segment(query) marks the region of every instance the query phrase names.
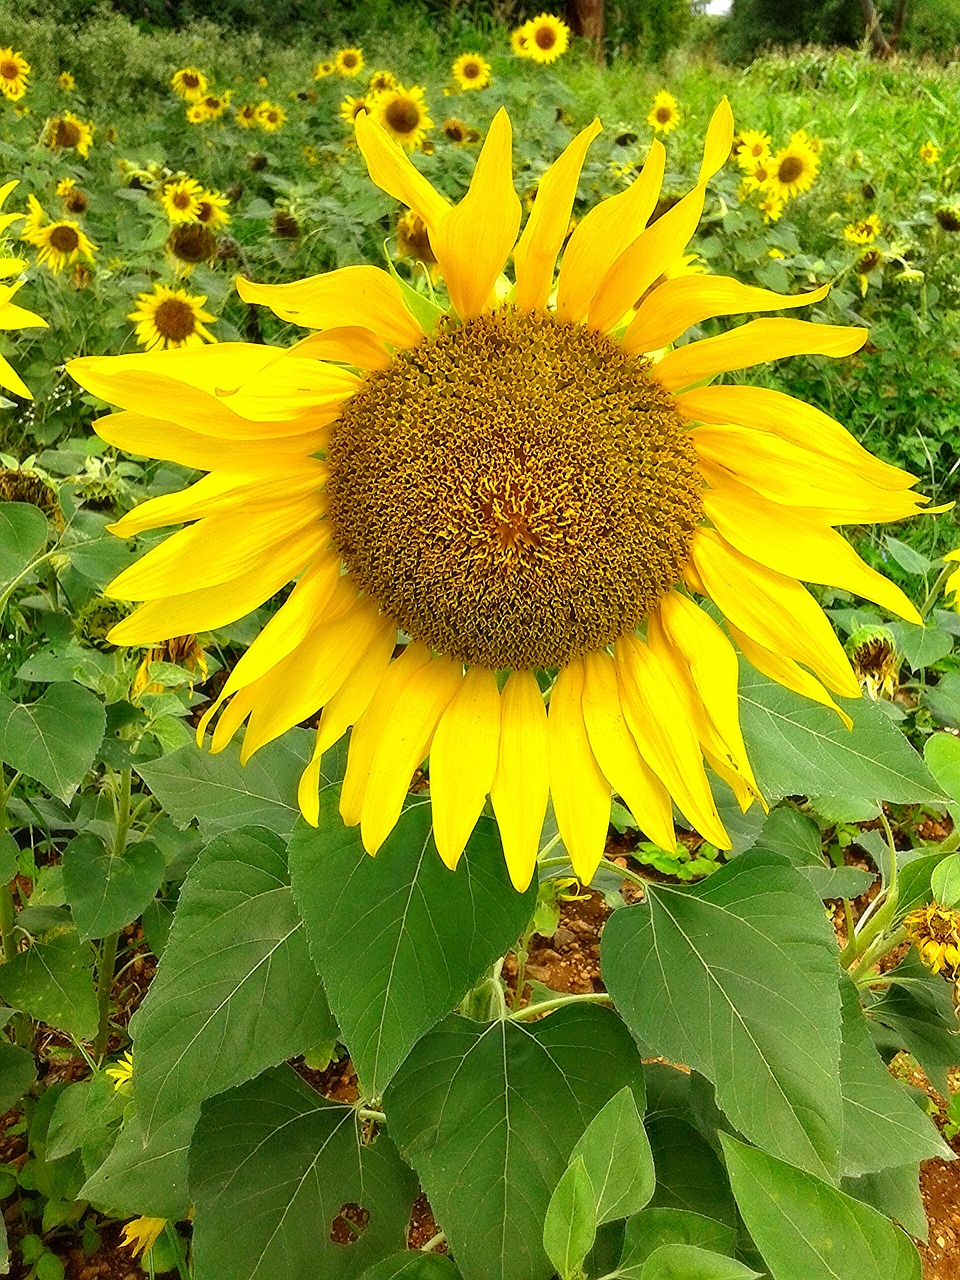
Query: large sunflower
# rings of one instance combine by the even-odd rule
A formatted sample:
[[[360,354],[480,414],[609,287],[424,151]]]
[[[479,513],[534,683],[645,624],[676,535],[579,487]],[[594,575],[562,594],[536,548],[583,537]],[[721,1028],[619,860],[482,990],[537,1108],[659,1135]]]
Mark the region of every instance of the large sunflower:
[[[93,141],[94,127],[92,122],[85,122],[73,113],[67,112],[60,116],[55,116],[47,121],[43,136],[45,144],[52,150],[75,150],[83,159],[88,156]]]
[[[400,84],[394,89],[385,91],[377,95],[371,104],[371,111],[388,136],[410,151],[421,145],[427,131],[434,127],[424,97],[424,89],[420,86],[412,86],[409,90]]]
[[[31,67],[20,52],[15,52],[12,47],[0,49],[0,92],[10,100],[16,101],[23,97],[26,91]]]
[[[29,328],[46,327],[48,323],[39,316],[21,307],[12,300],[25,281],[18,278],[11,283],[0,283],[0,331],[16,331]],[[0,388],[14,393],[26,399],[32,399],[31,392],[4,356],[0,353]],[[1,256],[0,261],[0,281],[8,281],[12,277],[18,276],[27,265],[25,260],[10,256]],[[21,220],[25,215],[18,213],[0,214],[0,238],[14,222]],[[18,185],[18,180],[10,180],[0,188],[0,209],[10,192]]]
[[[902,518],[922,506],[909,475],[873,458],[832,418],[780,392],[743,385],[705,386],[713,376],[793,354],[848,355],[864,342],[865,330],[766,318],[660,353],[705,318],[818,303],[827,288],[790,298],[719,276],[678,276],[645,293],[683,254],[701,216],[707,183],[731,153],[732,116],[725,100],[710,122],[698,184],[653,224],[666,156],[656,141],[636,182],[585,215],[569,238],[554,282],[584,157],[600,123],[583,130],[542,178],[525,230],[512,180],[510,122],[502,109],[491,126],[466,196],[452,207],[370,117],[358,117],[357,138],[374,182],[423,218],[450,297],[449,311],[436,317],[383,269],[355,265],[286,286],[239,282],[241,297],[316,332],[288,350],[234,342],[192,352],[77,359],[68,366],[80,385],[125,410],[97,423],[98,434],[116,447],[210,472],[186,491],[150,500],[112,526],[117,535],[186,524],[110,584],[109,595],[145,602],[109,634],[113,643],[148,644],[229,624],[295,581],[292,593],[235,667],[204,723],[218,713],[212,749],[221,750],[247,719],[242,758],[322,709],[313,760],[301,779],[300,807],[316,823],[321,755],[353,725],[340,811],[375,854],[397,821],[413,773],[427,756],[437,849],[454,866],[489,793],[514,884],[531,879],[549,795],[577,875],[588,882],[602,857],[614,789],[652,840],[673,847],[672,802],[714,845],[729,847],[704,766],[709,763],[747,807],[757,792],[738,723],[736,644],[761,671],[825,705],[861,692],[840,643],[802,580],[841,586],[915,622],[919,616],[900,590],[867,566],[832,526]],[[696,600],[712,600],[728,628],[726,633]],[[502,275],[512,253],[517,283],[510,290]]]
[[[37,261],[44,264],[55,274],[74,263],[81,255],[92,263],[97,246],[90,240],[76,221],[63,219],[50,221],[35,197],[31,196],[27,200],[30,211],[20,232],[20,238],[31,244],[38,250]]]
[[[514,46],[514,52],[542,64],[550,64],[564,54],[569,46],[570,28],[560,19],[548,13],[542,13],[537,17],[529,20],[522,29],[526,38],[521,47],[519,40]]]

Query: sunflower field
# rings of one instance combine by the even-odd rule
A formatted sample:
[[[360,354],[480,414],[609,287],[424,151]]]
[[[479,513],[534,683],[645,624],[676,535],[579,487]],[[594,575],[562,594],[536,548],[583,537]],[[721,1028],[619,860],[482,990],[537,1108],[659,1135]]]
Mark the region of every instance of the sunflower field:
[[[359,25],[349,40],[273,39],[196,22],[178,31],[136,26],[106,9],[70,26],[0,5],[0,1100],[1,1273],[30,1280],[395,1280],[958,1280],[960,1276],[960,827],[960,528],[960,66],[813,48],[727,67],[703,40],[656,65],[624,50],[601,63],[556,12],[530,13],[513,27],[456,17],[395,31]]]

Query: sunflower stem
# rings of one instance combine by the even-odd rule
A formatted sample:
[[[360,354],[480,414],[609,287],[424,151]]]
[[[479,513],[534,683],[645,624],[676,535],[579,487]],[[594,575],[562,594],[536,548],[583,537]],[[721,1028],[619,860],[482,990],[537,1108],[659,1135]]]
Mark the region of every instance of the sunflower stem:
[[[529,1005],[508,1015],[513,1020],[522,1020],[540,1015],[568,1005],[591,1003],[613,1003],[611,998],[607,992],[591,992],[562,995],[534,1004]]]

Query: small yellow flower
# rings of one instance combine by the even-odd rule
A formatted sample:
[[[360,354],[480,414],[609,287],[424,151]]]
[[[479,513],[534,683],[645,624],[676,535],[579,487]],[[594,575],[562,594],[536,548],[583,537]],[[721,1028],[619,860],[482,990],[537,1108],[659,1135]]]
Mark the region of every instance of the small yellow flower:
[[[52,150],[74,150],[83,158],[87,157],[92,144],[94,129],[92,121],[85,123],[73,113],[67,112],[62,116],[55,116],[49,119],[44,127],[43,142]]]
[[[0,50],[0,92],[10,100],[16,101],[23,97],[27,88],[27,83],[31,68],[20,52],[15,52],[11,46]]]
[[[864,245],[872,243],[880,233],[881,225],[879,217],[875,214],[870,214],[855,223],[848,224],[844,227],[843,234],[845,239],[853,244]]]
[[[256,108],[256,117],[258,125],[265,131],[272,132],[279,130],[287,120],[287,115],[283,108],[277,104],[265,100]]]
[[[198,219],[200,199],[204,192],[200,183],[190,177],[179,177],[166,182],[159,192],[159,200],[169,221],[173,224],[192,222]]]
[[[511,48],[513,53],[517,56],[524,57],[528,57],[528,35],[526,23],[511,33]]]
[[[58,76],[58,85],[61,90],[65,92],[72,92],[75,88],[75,78],[69,71],[63,71]]]
[[[322,61],[314,68],[313,79],[318,80],[325,78],[334,74],[337,69],[335,63],[331,61]]]
[[[960,611],[960,563],[957,568],[952,571],[944,583],[944,595],[948,597],[948,601],[954,609]],[[960,548],[944,554],[943,559],[950,562],[960,562]]]
[[[237,108],[235,114],[235,118],[238,124],[243,128],[247,129],[256,127],[257,123],[257,108],[255,104],[247,103]]]
[[[198,206],[196,216],[197,221],[212,229],[216,229],[229,223],[230,215],[226,211],[230,201],[226,196],[215,190],[205,189],[198,198]]]
[[[195,103],[206,94],[208,82],[204,74],[194,67],[188,67],[176,71],[171,79],[171,86],[178,95],[189,103]]]
[[[336,72],[342,76],[351,77],[358,75],[363,68],[364,62],[362,49],[352,47],[339,50],[334,56],[334,67]]]
[[[740,168],[748,172],[758,164],[768,159],[771,153],[771,137],[765,131],[747,130],[741,135],[740,144],[736,151],[736,160]]]
[[[452,66],[452,75],[462,90],[481,90],[489,86],[492,78],[490,64],[478,54],[466,53],[456,59]]]
[[[754,163],[744,176],[740,185],[743,193],[741,199],[752,192],[764,190],[769,182],[772,169],[768,158]]]
[[[122,1247],[129,1249],[134,1257],[151,1250],[165,1228],[167,1220],[163,1218],[149,1217],[139,1217],[124,1225],[122,1232]]]
[[[213,120],[221,117],[229,104],[232,93],[231,89],[220,94],[214,93],[206,93],[197,99],[193,105],[201,109],[207,120]]]
[[[772,259],[777,259],[781,260],[786,258],[787,255],[781,250],[779,248],[773,247],[768,250],[767,256]]]
[[[960,913],[935,902],[913,911],[906,916],[904,923],[908,938],[916,947],[923,964],[935,974],[942,972],[952,981],[960,980]]]
[[[526,37],[522,55],[540,64],[550,64],[564,54],[569,47],[570,29],[562,20],[548,13],[541,13],[538,17],[528,20],[523,29]]]
[[[202,309],[207,300],[205,296],[191,296],[184,290],[175,290],[161,284],[155,284],[152,291],[139,294],[137,298],[137,309],[127,317],[135,323],[137,343],[149,351],[198,346],[205,342],[216,342],[216,338],[205,328],[205,323],[215,322],[216,318]]]
[[[268,79],[265,75],[260,75],[257,82],[259,87],[264,88],[268,86]]]
[[[938,147],[933,141],[929,140],[922,144],[919,150],[920,158],[929,164],[934,164],[939,160],[940,152]]]
[[[785,202],[783,198],[769,191],[758,204],[758,208],[762,215],[764,223],[768,223],[778,221],[782,215]]]
[[[424,100],[424,90],[422,86],[413,86],[408,90],[401,84],[393,90],[382,93],[371,103],[371,113],[393,139],[408,150],[412,150],[422,143],[426,132],[434,127]]]
[[[650,111],[646,119],[647,123],[657,132],[667,134],[678,126],[681,118],[678,102],[674,96],[666,91],[659,91],[655,97]]]
[[[194,125],[199,125],[205,123],[211,118],[204,107],[201,103],[193,103],[188,106],[185,113],[185,117],[188,122]]]
[[[355,97],[347,95],[340,104],[339,112],[340,117],[348,124],[353,126],[359,113],[370,110],[370,102],[367,97],[361,96]]]
[[[104,1071],[107,1076],[114,1080],[114,1087],[117,1091],[132,1080],[134,1071],[132,1052],[126,1051],[113,1065]]]
[[[380,69],[371,74],[368,84],[368,93],[374,94],[395,88],[397,84],[397,80],[393,73],[388,70]]]

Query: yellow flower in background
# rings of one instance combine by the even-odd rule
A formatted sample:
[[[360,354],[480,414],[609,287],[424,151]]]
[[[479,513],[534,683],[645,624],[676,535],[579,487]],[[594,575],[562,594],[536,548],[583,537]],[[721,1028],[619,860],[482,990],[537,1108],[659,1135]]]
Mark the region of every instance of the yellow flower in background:
[[[730,155],[734,121],[725,99],[710,121],[698,180],[691,191],[648,226],[661,198],[666,149],[656,140],[633,185],[585,214],[564,244],[583,163],[600,122],[582,130],[543,177],[525,230],[513,182],[510,121],[502,109],[492,122],[465,197],[451,206],[373,118],[360,113],[356,139],[374,182],[422,219],[449,296],[450,314],[432,322],[408,308],[402,288],[385,269],[357,265],[281,286],[238,281],[240,296],[314,332],[289,349],[234,341],[197,351],[76,359],[67,367],[83,388],[124,410],[95,424],[113,447],[211,473],[182,492],[147,501],[111,527],[120,536],[184,524],[109,584],[108,597],[142,603],[110,632],[111,643],[142,645],[222,627],[296,584],[233,669],[202,723],[219,752],[246,722],[241,759],[321,710],[313,760],[303,774],[298,798],[307,821],[318,823],[321,755],[353,725],[339,808],[373,855],[398,821],[413,771],[427,758],[436,848],[454,866],[490,794],[512,880],[521,889],[532,879],[549,796],[576,876],[588,884],[604,852],[613,788],[653,842],[674,849],[673,806],[716,848],[731,847],[704,768],[709,763],[746,809],[758,793],[739,727],[735,644],[762,673],[848,718],[832,697],[860,697],[859,684],[827,618],[802,581],[841,587],[915,623],[920,617],[900,589],[867,565],[833,526],[904,519],[924,506],[912,476],[871,456],[837,421],[779,390],[709,380],[798,354],[844,357],[861,348],[867,331],[788,318],[760,318],[659,354],[706,319],[819,304],[829,286],[791,297],[710,274],[667,278],[694,236],[709,183]],[[516,283],[508,301],[497,304],[498,282],[512,260]],[[698,599],[724,617],[724,633]]]
[[[268,132],[278,131],[288,119],[285,110],[277,104],[265,101],[258,105],[256,112],[256,119],[259,127]]]
[[[268,79],[265,75],[260,75],[257,82],[259,87],[263,88],[268,86]]]
[[[740,145],[736,152],[736,161],[740,168],[748,172],[770,157],[772,146],[770,135],[764,131],[748,130],[741,135]]]
[[[788,146],[779,150],[769,163],[769,173],[768,182],[771,192],[785,201],[810,189],[816,177],[819,163],[817,153],[812,149],[808,140],[795,134]]]
[[[18,331],[30,328],[47,327],[47,322],[38,315],[21,307],[12,300],[26,281],[16,279],[12,284],[0,283],[0,331]],[[0,388],[26,399],[33,399],[32,394],[6,358],[0,353]],[[24,259],[10,256],[0,257],[0,282],[8,280],[23,271],[28,265]],[[21,213],[0,213],[0,237],[16,222],[25,218]],[[0,210],[8,196],[19,183],[14,178],[0,187]]]
[[[75,78],[70,72],[64,71],[58,75],[58,85],[61,90],[65,92],[72,92],[75,88]]]
[[[56,194],[62,201],[67,211],[76,214],[83,214],[88,208],[88,198],[73,178],[64,178],[57,183]]]
[[[235,116],[237,123],[242,127],[247,129],[257,127],[257,105],[250,103],[241,106],[236,109]]]
[[[674,96],[666,91],[659,91],[655,97],[650,111],[646,119],[647,123],[657,132],[667,134],[678,126],[681,119],[678,102]]]
[[[760,191],[766,188],[770,180],[772,168],[769,158],[754,162],[750,168],[745,170],[741,185],[743,191],[745,195],[756,191]]]
[[[33,245],[38,250],[37,261],[47,266],[54,275],[74,263],[81,255],[92,263],[96,247],[75,221],[65,220],[50,221],[37,200],[31,196],[28,201],[30,212],[20,233],[20,238]]]
[[[23,97],[26,91],[31,67],[20,52],[15,52],[12,47],[0,49],[0,91],[8,100],[16,101]]]
[[[424,87],[414,85],[408,90],[401,84],[394,89],[378,95],[371,104],[371,114],[392,139],[408,150],[413,150],[422,142],[427,131],[434,127],[424,100]]]
[[[865,297],[869,287],[869,275],[884,263],[884,255],[878,248],[872,247],[861,254],[854,265],[854,269],[857,274],[861,291],[861,296]]]
[[[362,51],[358,48],[347,48],[336,52],[334,59],[334,67],[337,73],[343,76],[352,77],[357,75],[362,71],[364,64]]]
[[[442,128],[444,134],[448,141],[457,145],[479,141],[480,135],[478,131],[468,126],[458,118],[452,117],[444,121]]]
[[[870,214],[856,222],[848,224],[843,228],[843,235],[846,240],[856,245],[866,245],[872,243],[881,232],[881,223],[879,217],[875,214]]]
[[[150,648],[141,662],[131,687],[130,700],[137,703],[144,695],[165,693],[165,687],[152,680],[150,669],[154,662],[175,665],[186,669],[202,681],[207,678],[208,668],[206,657],[196,635],[169,638],[160,645]],[[191,679],[189,686],[192,693],[194,683]],[[132,1076],[132,1059],[130,1059],[130,1070]]]
[[[935,163],[939,160],[940,152],[936,144],[929,140],[922,144],[919,150],[920,158],[929,164]]]
[[[960,980],[960,913],[934,902],[908,913],[904,921],[908,940],[915,945],[923,964],[934,974],[942,972],[953,981]]]
[[[569,27],[560,19],[550,14],[542,13],[537,17],[529,20],[522,29],[526,35],[521,55],[541,64],[549,64],[555,61],[567,51],[571,32]]]
[[[368,93],[374,94],[395,88],[398,82],[394,74],[388,70],[381,69],[373,72],[368,83]]]
[[[944,595],[949,598],[950,605],[956,610],[960,610],[960,564],[956,569],[951,572],[944,583]],[[948,562],[960,562],[960,548],[944,554],[943,559]]]
[[[366,96],[355,97],[348,95],[341,102],[339,108],[339,115],[345,122],[353,126],[360,111],[370,111],[370,101]]]
[[[801,129],[796,131],[791,135],[790,142],[790,146],[801,146],[806,147],[814,156],[819,156],[822,150],[822,140],[817,137],[810,137],[805,130]]]
[[[767,256],[772,259],[783,260],[788,256],[783,251],[776,247],[772,247],[767,252]]]
[[[191,296],[184,290],[177,290],[161,284],[155,284],[152,291],[139,294],[136,300],[138,305],[128,318],[135,322],[137,343],[150,351],[195,347],[205,342],[216,343],[216,338],[205,328],[205,324],[215,322],[216,318],[202,309],[207,300],[205,296]]]
[[[430,272],[433,279],[438,277],[438,263],[430,243],[427,226],[422,217],[413,211],[408,211],[397,220],[396,229],[397,254],[402,260],[422,263]]]
[[[492,78],[490,64],[478,54],[463,54],[455,60],[452,66],[452,75],[462,90],[480,90],[489,86]]]
[[[224,114],[232,96],[232,90],[227,90],[222,93],[206,93],[197,99],[193,106],[199,108],[204,114],[205,120],[214,120],[219,118]]]
[[[226,196],[216,190],[204,189],[197,198],[196,221],[214,230],[229,223],[231,217],[227,211],[230,201]]]
[[[174,92],[188,103],[194,103],[198,101],[206,94],[208,86],[207,80],[203,73],[193,66],[179,70],[174,73],[170,82]]]
[[[119,1090],[123,1086],[131,1082],[134,1074],[134,1065],[132,1053],[126,1050],[112,1066],[105,1069],[105,1074],[113,1080],[115,1090]]]
[[[92,144],[94,129],[92,121],[85,123],[72,112],[67,112],[60,116],[51,117],[44,126],[43,140],[46,146],[52,150],[74,150],[83,158],[87,158]]]
[[[528,32],[525,24],[511,32],[511,50],[517,56],[524,57],[528,57]]]
[[[165,1228],[167,1220],[163,1218],[149,1217],[139,1217],[124,1225],[122,1229],[121,1247],[129,1249],[134,1257],[146,1252],[153,1248]]]
[[[186,108],[185,115],[186,120],[193,125],[200,125],[208,122],[211,118],[206,109],[201,103],[193,103]]]
[[[159,191],[160,203],[169,221],[173,224],[197,221],[200,199],[204,192],[203,186],[194,179],[187,177],[179,177],[167,181]]]
[[[335,63],[331,61],[321,61],[315,68],[313,75],[314,80],[319,80],[325,78],[334,74],[337,69]]]
[[[770,191],[765,194],[758,204],[758,209],[761,213],[765,224],[778,221],[782,215],[785,204],[784,199]]]

